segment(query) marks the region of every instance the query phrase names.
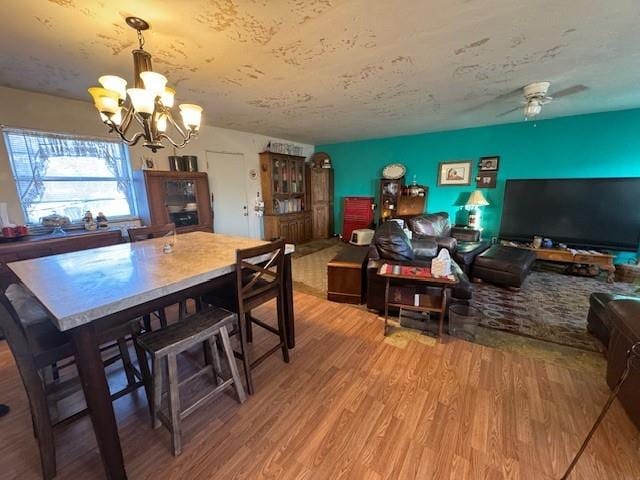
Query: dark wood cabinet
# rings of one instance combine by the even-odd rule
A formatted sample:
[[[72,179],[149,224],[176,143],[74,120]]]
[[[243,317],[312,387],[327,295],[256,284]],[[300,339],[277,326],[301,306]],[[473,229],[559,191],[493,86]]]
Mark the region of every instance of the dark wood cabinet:
[[[306,187],[305,174],[305,157],[268,152],[262,152],[260,156],[261,182],[263,199],[265,204],[264,221],[264,237],[268,240],[281,237],[291,243],[301,243],[311,239],[312,231],[311,213],[306,209],[305,198]]]
[[[312,238],[316,239],[325,238],[330,238],[333,234],[333,169],[323,168],[315,168],[311,167],[307,169],[307,179],[306,183],[307,187],[307,209],[311,212],[312,232]]]
[[[64,236],[43,235],[29,236],[19,240],[0,244],[0,288],[4,290],[12,283],[16,281],[15,277],[6,264],[11,262],[82,250],[107,246],[124,242],[121,231],[117,230],[97,231],[71,230]],[[55,279],[52,278],[52,288],[55,288]]]
[[[209,189],[208,177],[206,172],[188,172],[144,170],[134,172],[134,178],[139,214],[145,225],[163,225],[169,223],[175,223],[179,233],[186,233],[192,231],[213,231],[213,214]]]

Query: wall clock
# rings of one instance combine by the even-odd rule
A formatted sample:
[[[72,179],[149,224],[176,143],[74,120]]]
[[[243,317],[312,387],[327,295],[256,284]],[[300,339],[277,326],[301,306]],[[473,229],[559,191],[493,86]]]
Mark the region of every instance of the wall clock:
[[[397,163],[393,164],[390,164],[384,167],[382,172],[383,178],[388,179],[393,179],[391,180],[399,179],[405,176],[406,171],[406,167],[404,165]]]

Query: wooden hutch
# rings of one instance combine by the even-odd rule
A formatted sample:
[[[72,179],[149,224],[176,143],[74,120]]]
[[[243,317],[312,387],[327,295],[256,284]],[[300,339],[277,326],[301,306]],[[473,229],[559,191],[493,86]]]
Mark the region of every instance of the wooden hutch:
[[[168,223],[175,223],[177,232],[184,233],[195,231],[213,232],[213,214],[209,189],[207,172],[160,171],[152,170],[134,171],[134,181],[139,215],[145,225],[164,225]]]
[[[417,184],[405,185],[405,176],[398,179],[380,179],[380,223],[393,218],[405,218],[423,214],[425,211],[428,193],[428,188]],[[421,192],[419,196],[417,192]]]
[[[264,215],[264,237],[268,240],[281,237],[291,243],[301,243],[312,239],[312,220],[310,211],[306,211],[305,200],[305,157],[263,151],[260,155],[260,162],[262,193],[265,206]]]

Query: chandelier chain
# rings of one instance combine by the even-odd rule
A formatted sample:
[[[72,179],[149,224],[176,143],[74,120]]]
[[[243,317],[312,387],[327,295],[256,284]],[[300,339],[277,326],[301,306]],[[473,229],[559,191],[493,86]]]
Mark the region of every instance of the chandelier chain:
[[[141,30],[137,30],[137,34],[139,45],[139,49],[142,50],[145,43],[145,40]]]

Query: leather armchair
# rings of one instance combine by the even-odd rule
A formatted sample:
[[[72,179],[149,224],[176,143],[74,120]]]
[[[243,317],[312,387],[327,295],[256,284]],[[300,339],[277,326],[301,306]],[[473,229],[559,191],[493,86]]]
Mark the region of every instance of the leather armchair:
[[[413,235],[414,241],[418,240],[422,241],[427,240],[435,241],[439,250],[446,247],[452,258],[458,263],[465,273],[469,273],[470,267],[477,255],[487,250],[490,246],[490,242],[480,241],[480,231],[468,228],[451,227],[448,213],[444,212],[438,212],[414,217],[407,220],[407,224]]]
[[[436,239],[426,237],[410,241],[400,226],[394,222],[386,222],[376,230],[369,248],[369,258],[367,268],[367,305],[369,309],[380,311],[384,310],[385,279],[377,274],[379,268],[385,260],[404,265],[429,266],[433,257],[437,255],[439,248]],[[461,282],[452,289],[451,303],[468,303],[472,295],[472,286],[466,274],[453,260],[452,269]]]

